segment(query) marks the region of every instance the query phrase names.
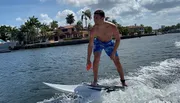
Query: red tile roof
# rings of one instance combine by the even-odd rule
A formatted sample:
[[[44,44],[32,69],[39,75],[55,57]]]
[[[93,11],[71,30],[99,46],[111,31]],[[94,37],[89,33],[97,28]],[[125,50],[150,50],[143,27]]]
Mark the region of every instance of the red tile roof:
[[[65,26],[61,26],[58,28],[64,28],[68,29],[73,28],[76,26],[74,25],[69,25]]]

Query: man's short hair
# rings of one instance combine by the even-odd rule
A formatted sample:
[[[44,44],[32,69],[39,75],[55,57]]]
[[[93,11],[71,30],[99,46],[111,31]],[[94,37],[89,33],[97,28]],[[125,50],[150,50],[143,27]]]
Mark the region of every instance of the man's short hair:
[[[93,13],[96,14],[97,14],[101,16],[101,17],[105,17],[105,14],[103,10],[97,10]]]

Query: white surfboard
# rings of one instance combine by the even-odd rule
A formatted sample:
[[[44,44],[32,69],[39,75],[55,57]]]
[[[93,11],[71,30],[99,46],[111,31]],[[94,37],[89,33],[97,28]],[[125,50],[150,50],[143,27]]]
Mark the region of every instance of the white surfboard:
[[[69,85],[55,84],[43,82],[44,84],[56,90],[61,92],[70,93],[77,94],[90,99],[91,100],[96,98],[100,98],[100,91],[99,90],[95,90],[90,88],[89,87],[82,84],[76,85]]]
[[[93,86],[87,83],[85,83],[77,85],[69,85],[55,84],[43,82],[44,84],[52,88],[62,92],[73,93],[88,92],[100,92],[102,90],[106,90],[108,92],[119,90],[123,90],[126,88],[122,86],[109,86],[101,85]]]
[[[72,93],[74,93],[75,88],[79,87],[77,86],[79,85],[67,85],[55,84],[43,82],[44,84],[58,91]]]

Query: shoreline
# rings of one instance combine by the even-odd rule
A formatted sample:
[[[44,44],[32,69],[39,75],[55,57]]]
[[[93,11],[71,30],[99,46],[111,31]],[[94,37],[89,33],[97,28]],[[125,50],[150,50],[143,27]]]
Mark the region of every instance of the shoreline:
[[[20,46],[16,46],[11,50],[13,51],[14,50],[27,49],[42,48],[50,47],[59,46],[74,45],[88,43],[89,41],[89,39],[87,38],[85,39],[77,39],[71,40],[57,41],[56,43],[56,41],[52,43],[48,43],[44,42],[46,43],[41,43],[31,44]],[[138,38],[146,36],[156,36],[156,34],[147,34],[145,35],[130,36],[122,36],[121,39],[125,39]]]

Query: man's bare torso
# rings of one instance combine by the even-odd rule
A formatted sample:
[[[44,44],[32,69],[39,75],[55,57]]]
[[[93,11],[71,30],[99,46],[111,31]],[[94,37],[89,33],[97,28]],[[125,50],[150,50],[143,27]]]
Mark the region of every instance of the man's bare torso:
[[[94,36],[96,37],[103,42],[106,42],[111,40],[113,35],[113,29],[115,26],[115,25],[108,22],[104,22],[104,24],[100,25],[94,25],[93,30],[94,28]]]

